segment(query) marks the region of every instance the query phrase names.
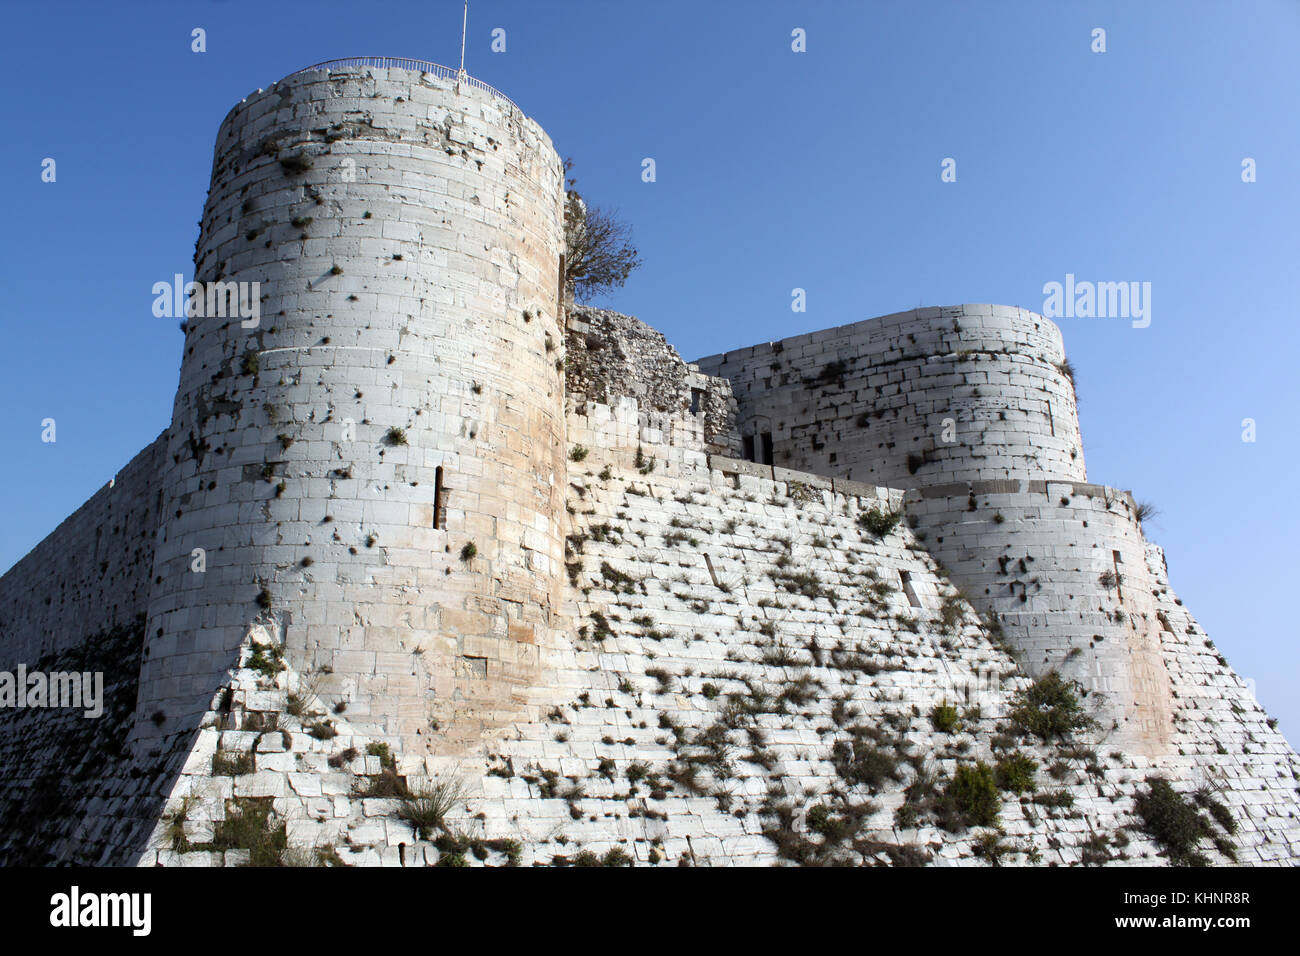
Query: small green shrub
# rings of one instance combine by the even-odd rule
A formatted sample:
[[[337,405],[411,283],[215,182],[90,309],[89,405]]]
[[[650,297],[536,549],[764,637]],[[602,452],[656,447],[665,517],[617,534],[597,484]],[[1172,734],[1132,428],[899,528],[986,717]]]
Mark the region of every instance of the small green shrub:
[[[885,511],[874,505],[870,510],[858,515],[858,525],[877,538],[883,538],[892,532],[898,524],[902,517],[902,512]]]
[[[1232,835],[1237,832],[1238,826],[1229,809],[1215,794],[1214,788],[1207,786],[1201,786],[1192,794],[1192,798],[1197,805],[1208,812],[1214,820],[1227,834]]]
[[[364,797],[407,799],[413,796],[404,777],[398,775],[394,769],[386,767],[380,774],[371,777],[365,778],[365,782],[357,781],[355,788],[356,795]]]
[[[955,733],[961,729],[961,724],[956,707],[945,702],[933,707],[929,715],[931,723],[935,730],[941,733]]]
[[[993,769],[983,762],[974,763],[960,764],[945,789],[939,807],[941,820],[948,829],[956,830],[972,826],[992,826],[998,821],[1001,799]]]
[[[1034,804],[1057,809],[1068,809],[1073,807],[1075,801],[1072,793],[1065,789],[1058,789],[1035,795],[1033,799]]]
[[[1009,718],[1012,725],[1023,734],[1031,734],[1047,740],[1065,737],[1074,732],[1093,727],[1096,723],[1084,710],[1079,696],[1080,684],[1065,679],[1054,669],[1029,687],[1015,695]]]
[[[464,801],[463,790],[457,781],[435,783],[427,788],[411,792],[398,807],[396,815],[411,825],[422,839],[429,840],[435,831],[445,829],[445,817]]]
[[[1199,813],[1195,806],[1176,791],[1166,779],[1149,776],[1145,781],[1149,789],[1135,798],[1135,812],[1141,820],[1142,829],[1167,851],[1172,864],[1182,866],[1205,866],[1208,861],[1196,848],[1202,837],[1212,835],[1208,821]]]
[[[1031,758],[1019,752],[1000,759],[995,766],[995,775],[1000,789],[1018,794],[1035,792],[1036,788],[1035,776],[1038,764]]]
[[[589,453],[588,449],[581,445],[576,445],[570,452],[569,459],[574,462],[580,462],[586,459]]]
[[[382,768],[390,770],[395,770],[396,766],[396,761],[387,743],[377,742],[372,742],[367,745],[366,751],[367,755],[379,757]]]
[[[338,731],[329,721],[321,720],[310,724],[306,729],[307,733],[315,739],[322,740],[328,740],[332,739],[338,735]]]
[[[253,753],[224,751],[219,746],[212,759],[212,772],[214,776],[237,776],[252,773],[255,768],[255,761]]]
[[[605,867],[610,867],[633,866],[633,859],[620,847],[613,847],[601,859],[601,865]]]
[[[407,445],[408,441],[404,428],[393,426],[388,429],[385,435],[385,441],[391,446],[402,446]]]
[[[253,644],[253,652],[246,666],[250,669],[255,670],[269,678],[273,678],[281,671],[285,669],[282,648],[276,645],[259,645]]]
[[[460,557],[463,562],[467,563],[471,561],[477,556],[478,552],[477,545],[471,541],[464,544],[460,552]]]
[[[862,784],[874,790],[898,777],[898,759],[891,751],[864,739],[858,739],[851,748],[846,741],[837,741],[832,748],[832,761],[840,777],[848,784]]]
[[[274,823],[272,817],[272,801],[268,798],[237,798],[228,802],[225,819],[214,823],[211,850],[244,849],[250,851],[249,866],[279,866],[287,843],[285,822]]]

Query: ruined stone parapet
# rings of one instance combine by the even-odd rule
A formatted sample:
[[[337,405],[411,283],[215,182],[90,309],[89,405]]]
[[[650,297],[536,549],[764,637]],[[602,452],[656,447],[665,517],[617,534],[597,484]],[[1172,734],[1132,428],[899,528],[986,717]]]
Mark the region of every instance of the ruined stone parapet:
[[[280,639],[296,671],[322,673],[321,695],[369,732],[399,736],[411,751],[438,726],[443,747],[509,718],[517,691],[535,680],[539,645],[547,640],[560,595],[565,475],[559,273],[562,244],[562,166],[545,133],[504,99],[472,85],[408,69],[350,67],[302,71],[246,98],[222,122],[195,260],[197,281],[259,282],[261,323],[211,316],[190,319],[163,476],[166,519],[158,546],[139,701],[141,738],[184,731],[206,710],[255,622]],[[204,573],[191,570],[198,548],[206,558]]]
[[[728,381],[702,373],[697,366],[687,363],[659,331],[630,316],[588,306],[572,306],[567,310],[566,389],[575,403],[593,402],[615,407],[622,399],[634,399],[646,426],[671,429],[671,420],[697,421],[703,426],[703,450],[718,454],[741,454],[741,442],[736,427],[736,402]]]

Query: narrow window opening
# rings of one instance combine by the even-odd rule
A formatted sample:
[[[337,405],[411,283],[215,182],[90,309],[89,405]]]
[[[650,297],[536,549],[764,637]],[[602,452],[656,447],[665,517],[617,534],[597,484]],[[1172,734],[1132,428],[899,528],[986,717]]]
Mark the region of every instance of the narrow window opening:
[[[433,528],[437,530],[446,530],[446,511],[443,466],[437,466],[435,472],[435,489],[433,523]]]
[[[743,438],[743,456],[746,461],[756,461],[755,452],[755,437],[752,435],[745,435]]]
[[[691,414],[698,414],[701,409],[703,390],[696,388],[691,388],[691,400],[689,410]]]
[[[563,327],[564,321],[564,312],[563,308],[566,282],[565,281],[566,268],[565,257],[562,253],[559,257],[558,268],[557,301],[557,315],[560,320],[561,327]]]
[[[761,434],[762,456],[761,463],[768,465],[772,465],[774,461],[773,456],[773,441],[771,432],[764,432]]]
[[[1112,556],[1116,587],[1117,600],[1122,603],[1123,599],[1122,588],[1122,576],[1120,573],[1120,566],[1122,559],[1120,552],[1117,550],[1112,550]]]
[[[1049,419],[1050,434],[1055,437],[1054,420],[1054,416],[1050,402],[1047,403],[1047,408]]]

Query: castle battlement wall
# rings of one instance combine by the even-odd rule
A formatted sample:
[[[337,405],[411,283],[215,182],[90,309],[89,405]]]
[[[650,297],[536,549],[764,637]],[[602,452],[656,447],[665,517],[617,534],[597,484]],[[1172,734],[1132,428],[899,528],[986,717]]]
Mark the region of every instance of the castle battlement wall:
[[[623,398],[635,399],[646,424],[661,425],[672,420],[697,418],[703,425],[702,447],[713,453],[740,455],[741,445],[736,426],[736,403],[727,380],[705,375],[695,366],[684,362],[662,333],[632,317],[611,311],[576,305],[566,312],[566,391],[573,399],[614,406]]]
[[[914,529],[981,610],[994,616],[1033,674],[1058,669],[1097,693],[1114,733],[1136,751],[1156,754],[1170,742],[1168,678],[1159,655],[1142,537],[1128,494],[1087,484],[1072,376],[1058,327],[1033,312],[1006,306],[964,305],[914,310],[701,359],[700,368],[733,381],[739,427],[756,458],[771,450],[773,463],[916,490],[907,511]],[[1115,588],[1100,585],[1106,573],[1119,576]]]

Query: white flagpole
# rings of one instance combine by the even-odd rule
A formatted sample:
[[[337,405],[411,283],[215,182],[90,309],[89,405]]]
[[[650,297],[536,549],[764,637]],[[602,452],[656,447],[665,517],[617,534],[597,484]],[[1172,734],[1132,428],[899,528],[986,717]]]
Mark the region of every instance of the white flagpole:
[[[464,76],[465,72],[464,66],[468,8],[468,0],[465,0],[464,7],[462,31],[462,40],[460,61],[459,76]]]

